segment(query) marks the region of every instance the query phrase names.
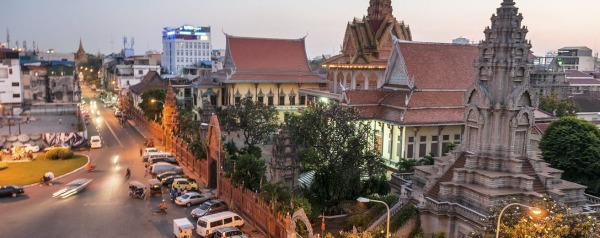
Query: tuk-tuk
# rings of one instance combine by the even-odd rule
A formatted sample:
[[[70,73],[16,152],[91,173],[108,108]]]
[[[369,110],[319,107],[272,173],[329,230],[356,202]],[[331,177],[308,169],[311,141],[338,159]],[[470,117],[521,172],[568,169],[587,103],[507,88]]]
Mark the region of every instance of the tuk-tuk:
[[[173,221],[174,227],[174,233],[177,238],[188,238],[193,237],[192,231],[194,227],[192,223],[186,218],[182,218],[178,219],[174,219]]]
[[[150,185],[150,194],[151,196],[156,194],[161,195],[162,195],[162,184],[158,179],[154,178],[153,179],[149,179],[148,181]]]
[[[146,197],[146,186],[140,182],[134,180],[129,182],[129,195],[132,197],[136,198],[145,199]]]

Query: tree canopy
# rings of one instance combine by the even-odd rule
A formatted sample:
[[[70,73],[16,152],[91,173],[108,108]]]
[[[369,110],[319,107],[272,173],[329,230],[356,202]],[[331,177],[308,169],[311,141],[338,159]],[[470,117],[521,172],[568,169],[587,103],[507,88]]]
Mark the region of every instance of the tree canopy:
[[[349,199],[353,200],[367,191],[380,191],[380,188],[370,188],[363,186],[366,180],[373,179],[377,180],[381,178],[385,170],[381,156],[374,148],[372,144],[373,140],[373,130],[365,123],[361,122],[355,109],[343,107],[337,102],[327,104],[321,102],[307,108],[298,115],[291,115],[289,121],[290,135],[293,141],[298,147],[298,160],[305,171],[314,170],[315,176],[307,197],[311,200],[327,205],[336,205],[339,201]],[[369,183],[378,187],[378,183]]]
[[[486,220],[487,225],[484,229],[485,232],[478,234],[471,234],[471,237],[492,237],[495,235],[499,213],[508,204],[514,202],[520,202],[526,205],[541,209],[542,213],[538,215],[533,214],[527,209],[520,206],[512,206],[506,209],[501,218],[500,233],[500,237],[574,237],[589,237],[600,234],[600,226],[595,218],[589,215],[571,213],[568,207],[557,203],[549,197],[545,197],[541,199],[537,198],[529,201],[519,201],[515,200],[505,201],[489,209],[491,215]]]
[[[274,106],[269,106],[259,102],[255,102],[248,98],[244,98],[239,105],[229,106],[222,110],[219,114],[220,122],[228,131],[237,130],[242,130],[244,138],[244,144],[251,147],[264,142],[269,139],[270,134],[274,132],[278,125],[277,111]]]
[[[166,94],[166,90],[162,89],[156,89],[152,90],[148,90],[141,94],[142,101],[138,105],[141,109],[144,115],[148,120],[152,120],[160,122],[161,115],[164,104],[160,102],[164,102]],[[152,102],[153,99],[158,102]]]
[[[597,195],[600,195],[600,162],[600,130],[597,126],[586,121],[571,117],[564,117],[560,119],[552,122],[542,137],[539,147],[542,152],[543,159],[553,167],[564,171],[562,177],[563,179],[588,186],[587,192]]]
[[[553,114],[553,115],[558,117],[569,116],[575,116],[578,111],[579,111],[579,107],[569,100],[565,99],[558,99],[557,95],[554,94],[546,96],[540,96],[540,103],[539,107],[540,109]]]

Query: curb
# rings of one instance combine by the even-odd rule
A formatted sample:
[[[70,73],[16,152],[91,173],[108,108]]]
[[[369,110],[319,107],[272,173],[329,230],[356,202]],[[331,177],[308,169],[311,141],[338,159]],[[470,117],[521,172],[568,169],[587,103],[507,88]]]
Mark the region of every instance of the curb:
[[[86,157],[87,157],[87,163],[83,166],[80,167],[70,172],[54,178],[53,180],[59,179],[65,177],[81,170],[82,168],[83,170],[86,164],[87,165],[90,161],[90,159],[88,155],[86,155],[80,154],[82,155]],[[41,184],[40,182],[28,185],[21,186],[24,188],[35,186],[37,186]]]

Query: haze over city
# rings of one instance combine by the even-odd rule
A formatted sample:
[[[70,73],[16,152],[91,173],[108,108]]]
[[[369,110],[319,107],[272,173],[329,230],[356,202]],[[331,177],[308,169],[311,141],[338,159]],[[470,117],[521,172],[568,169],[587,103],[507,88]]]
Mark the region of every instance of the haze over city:
[[[263,0],[246,1],[242,0],[204,1],[190,0],[163,1],[153,0],[98,0],[80,1],[58,0],[50,1],[28,0],[10,0],[4,2],[0,12],[0,42],[5,42],[7,28],[10,33],[11,47],[18,41],[21,46],[24,39],[30,48],[34,40],[41,50],[53,49],[57,52],[76,52],[81,37],[87,52],[94,53],[100,52],[104,53],[117,52],[122,48],[123,37],[134,37],[136,54],[141,54],[148,50],[162,51],[161,34],[163,27],[176,27],[186,24],[212,27],[213,49],[225,49],[225,38],[223,32],[237,36],[276,38],[300,38],[308,34],[306,40],[307,54],[309,58],[325,54],[335,54],[339,51],[347,22],[366,13],[369,0],[329,0],[325,1],[311,0],[297,1]],[[539,55],[566,46],[587,46],[597,52],[599,48],[600,32],[596,30],[600,24],[600,19],[595,11],[600,8],[600,1],[582,0],[568,2],[556,0],[530,0],[517,2],[517,6],[525,18],[524,23],[530,30],[528,37],[532,42],[534,54]],[[394,17],[410,26],[414,41],[448,42],[460,36],[476,42],[484,37],[482,31],[489,23],[489,18],[498,6],[498,1],[464,0],[453,1],[439,0],[410,1],[405,0],[393,0]]]

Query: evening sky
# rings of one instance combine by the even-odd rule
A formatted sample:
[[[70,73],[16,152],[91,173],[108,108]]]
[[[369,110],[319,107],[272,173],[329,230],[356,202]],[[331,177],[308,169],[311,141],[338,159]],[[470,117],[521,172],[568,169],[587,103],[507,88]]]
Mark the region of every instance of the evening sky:
[[[366,15],[369,0],[154,0],[2,0],[0,7],[0,42],[6,42],[6,29],[10,31],[11,46],[26,40],[29,48],[34,40],[42,51],[52,48],[57,52],[66,53],[76,52],[81,37],[87,53],[107,53],[120,51],[123,46],[123,37],[135,37],[135,54],[142,54],[148,50],[162,51],[161,34],[163,27],[178,27],[184,24],[212,27],[213,49],[225,48],[225,33],[237,36],[276,38],[300,38],[306,36],[307,55],[311,58],[325,54],[337,54],[340,49],[347,23],[355,17]],[[539,55],[566,46],[588,46],[596,52],[600,49],[600,0],[516,0],[516,5],[524,16],[524,23],[529,29],[528,39],[532,41],[534,54]],[[413,40],[420,41],[449,43],[453,39],[461,36],[476,42],[484,38],[483,29],[490,24],[490,18],[502,1],[496,0],[392,0],[395,18],[409,25],[412,32]]]

